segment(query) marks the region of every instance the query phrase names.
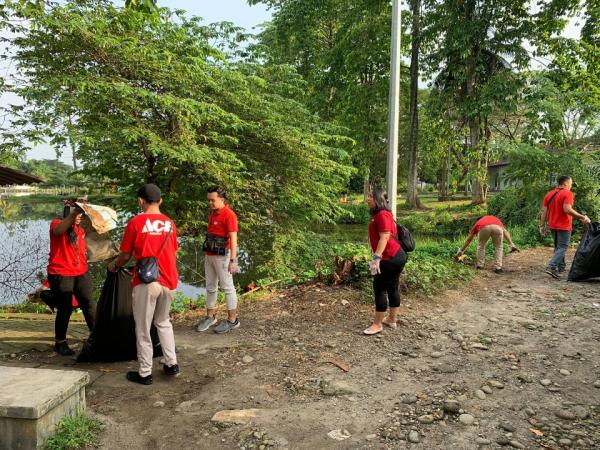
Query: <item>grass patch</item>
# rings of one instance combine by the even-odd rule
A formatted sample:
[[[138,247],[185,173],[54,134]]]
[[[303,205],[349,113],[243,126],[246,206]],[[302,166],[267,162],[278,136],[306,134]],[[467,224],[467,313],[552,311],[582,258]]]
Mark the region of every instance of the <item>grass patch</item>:
[[[101,423],[97,420],[86,415],[82,414],[75,417],[66,417],[62,419],[56,427],[55,434],[48,439],[44,448],[47,450],[74,450],[97,445],[99,441],[99,434],[103,428]]]

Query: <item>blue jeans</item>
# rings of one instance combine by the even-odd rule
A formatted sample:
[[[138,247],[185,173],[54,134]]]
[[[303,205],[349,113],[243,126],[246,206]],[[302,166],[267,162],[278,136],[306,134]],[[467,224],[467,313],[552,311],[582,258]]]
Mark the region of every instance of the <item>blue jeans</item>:
[[[551,230],[552,235],[554,243],[554,253],[553,257],[549,260],[548,267],[551,269],[565,270],[566,268],[565,255],[570,243],[571,231],[555,230]]]

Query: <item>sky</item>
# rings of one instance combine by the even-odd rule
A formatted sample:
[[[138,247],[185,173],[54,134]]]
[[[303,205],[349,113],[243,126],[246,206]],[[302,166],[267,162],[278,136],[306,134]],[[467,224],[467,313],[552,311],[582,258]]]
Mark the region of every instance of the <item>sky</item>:
[[[244,28],[250,32],[258,33],[261,30],[253,28],[264,22],[270,20],[271,14],[264,5],[249,6],[246,0],[158,0],[158,5],[174,9],[182,9],[187,11],[190,16],[197,16],[201,17],[208,23],[224,21],[228,21],[232,22],[236,25]],[[27,155],[27,159],[56,159],[56,152],[50,146],[42,144],[29,151]],[[60,160],[70,164],[72,161],[72,156],[70,150],[67,150],[61,155]],[[19,99],[10,98],[6,95],[0,99],[0,103],[12,102]],[[115,4],[123,3],[116,0]]]

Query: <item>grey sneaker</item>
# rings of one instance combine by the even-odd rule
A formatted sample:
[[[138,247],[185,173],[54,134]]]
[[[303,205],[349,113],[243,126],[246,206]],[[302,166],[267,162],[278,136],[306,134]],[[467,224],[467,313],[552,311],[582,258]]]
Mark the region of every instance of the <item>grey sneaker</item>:
[[[235,322],[230,322],[229,320],[225,320],[220,323],[216,328],[215,326],[215,332],[219,334],[226,333],[234,329],[239,327],[240,325],[239,319],[236,319]]]
[[[196,327],[196,331],[201,332],[203,332],[209,329],[209,328],[217,323],[217,320],[215,316],[207,316],[202,320],[200,321]]]
[[[560,274],[557,268],[547,268],[545,271],[546,273],[550,275],[554,278],[556,279],[560,279]]]

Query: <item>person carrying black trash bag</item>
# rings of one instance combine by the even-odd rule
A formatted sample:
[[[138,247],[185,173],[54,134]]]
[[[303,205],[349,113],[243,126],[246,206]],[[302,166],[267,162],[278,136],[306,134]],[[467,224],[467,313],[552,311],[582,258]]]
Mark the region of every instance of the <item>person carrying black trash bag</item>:
[[[116,272],[129,261],[132,255],[136,262],[132,283],[133,288],[132,301],[137,347],[139,370],[127,372],[127,380],[146,385],[153,384],[152,369],[153,348],[151,336],[151,326],[153,322],[156,327],[165,359],[164,371],[167,375],[176,376],[180,371],[176,358],[174,333],[169,314],[170,306],[173,300],[178,282],[178,275],[176,265],[176,253],[178,248],[175,224],[170,218],[160,212],[160,206],[162,202],[160,189],[154,184],[146,184],[138,190],[138,204],[143,211],[128,222],[121,244],[119,256],[107,266],[109,271]]]
[[[80,227],[83,211],[71,202],[67,202],[64,207],[62,219],[57,218],[52,220],[50,226],[50,251],[47,271],[51,294],[57,311],[55,322],[55,342],[54,351],[63,356],[72,356],[74,352],[67,343],[67,331],[72,311],[72,297],[74,296],[83,314],[89,330],[93,330],[95,314],[95,305],[92,295],[92,278],[88,270],[85,236],[84,230]]]
[[[575,255],[568,276],[568,281],[583,281],[592,278],[600,277],[600,222],[591,222],[586,228]]]
[[[383,189],[376,188],[367,196],[367,204],[370,210],[372,219],[369,225],[369,237],[371,248],[373,252],[370,267],[371,272],[374,276],[373,285],[375,296],[376,311],[372,324],[362,332],[366,335],[372,335],[380,333],[383,329],[383,325],[393,328],[397,327],[397,319],[400,303],[399,279],[408,258],[405,250],[398,239],[397,226],[388,205],[387,194]],[[389,305],[389,312],[386,316]]]
[[[540,217],[540,225],[539,230],[542,237],[545,237],[547,232],[546,223],[547,221],[554,243],[554,253],[545,271],[555,279],[560,279],[560,274],[566,270],[566,265],[565,256],[570,243],[572,232],[572,227],[573,217],[579,220],[582,224],[586,225],[591,222],[588,216],[579,213],[573,209],[574,201],[574,195],[571,191],[574,182],[570,176],[561,176],[558,180],[558,186],[546,194],[543,200]]]

